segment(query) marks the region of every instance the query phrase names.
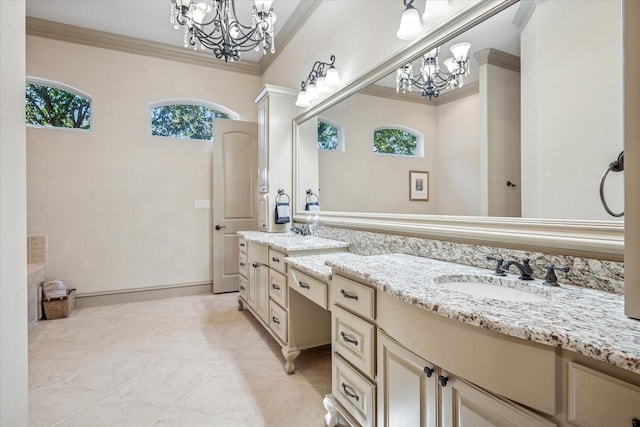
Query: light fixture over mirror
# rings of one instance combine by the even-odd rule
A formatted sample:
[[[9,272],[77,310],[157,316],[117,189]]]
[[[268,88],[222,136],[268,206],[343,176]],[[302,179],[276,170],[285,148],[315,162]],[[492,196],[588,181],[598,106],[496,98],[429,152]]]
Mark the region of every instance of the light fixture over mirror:
[[[399,28],[395,36],[402,40],[412,40],[422,33],[423,29],[418,10],[413,5],[414,0],[403,0],[405,9],[401,16],[401,20]],[[439,21],[447,15],[451,9],[449,4],[449,0],[427,0],[424,12],[422,15],[422,21],[431,23]]]
[[[413,70],[413,64],[409,63],[398,69],[396,76],[396,92],[413,92],[413,85],[420,89],[421,95],[431,100],[438,97],[441,91],[447,89],[453,89],[457,87],[462,87],[464,83],[464,76],[469,76],[469,69],[468,52],[470,48],[470,43],[462,42],[454,45],[450,48],[453,56],[443,62],[449,71],[444,71],[440,68],[438,55],[440,48],[438,47],[429,51],[422,56],[422,61],[419,74],[414,77]]]
[[[224,58],[225,62],[232,62],[240,60],[241,52],[262,50],[264,55],[268,51],[275,52],[274,39],[276,16],[272,7],[273,0],[255,0],[252,12],[252,22],[249,26],[241,24],[236,15],[235,0],[171,0],[172,5],[171,10],[170,21],[176,30],[185,25],[184,46],[211,50],[217,59]]]
[[[335,61],[335,56],[331,55],[329,62],[316,61],[313,66],[306,80],[301,82],[301,88],[295,104],[299,107],[306,108],[324,99],[335,91],[340,85],[340,79],[338,70],[334,67]]]

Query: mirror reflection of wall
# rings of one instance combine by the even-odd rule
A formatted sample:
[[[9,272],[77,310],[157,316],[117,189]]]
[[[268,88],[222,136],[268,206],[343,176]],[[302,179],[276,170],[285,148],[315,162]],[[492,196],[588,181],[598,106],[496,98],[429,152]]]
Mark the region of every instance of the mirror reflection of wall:
[[[344,150],[317,150],[317,119],[304,122],[299,129],[299,190],[318,189],[323,211],[352,212],[501,216],[574,219],[611,219],[601,207],[598,195],[599,180],[610,161],[614,160],[622,149],[622,38],[620,2],[601,1],[579,2],[560,1],[516,4],[441,46],[441,63],[447,56],[449,45],[463,41],[470,42],[471,73],[462,89],[448,90],[430,102],[416,94],[395,93],[395,71],[369,87],[322,112],[320,116],[344,127]],[[423,137],[422,155],[411,157],[373,153],[374,130],[384,126],[409,128]],[[408,175],[409,170],[430,171],[429,202],[409,200]],[[615,174],[607,183],[607,199],[621,211],[623,197],[622,174]]]

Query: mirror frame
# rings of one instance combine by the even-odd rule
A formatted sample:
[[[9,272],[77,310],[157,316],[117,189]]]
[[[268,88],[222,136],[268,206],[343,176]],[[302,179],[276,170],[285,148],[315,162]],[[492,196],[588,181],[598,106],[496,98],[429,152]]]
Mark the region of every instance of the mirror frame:
[[[578,220],[430,215],[320,211],[315,213],[318,225],[412,236],[423,238],[517,249],[547,252],[617,261],[622,261],[624,253],[624,222],[597,220]],[[377,81],[406,63],[417,59],[425,51],[442,44],[517,2],[519,0],[498,0],[489,2],[480,0],[471,6],[459,12],[428,33],[412,42],[405,48],[349,83],[333,95],[303,112],[293,119],[293,222],[307,223],[310,212],[299,209],[298,193],[305,190],[298,186],[298,159],[299,125]],[[526,2],[523,11],[524,16],[530,15],[536,7],[535,2]]]

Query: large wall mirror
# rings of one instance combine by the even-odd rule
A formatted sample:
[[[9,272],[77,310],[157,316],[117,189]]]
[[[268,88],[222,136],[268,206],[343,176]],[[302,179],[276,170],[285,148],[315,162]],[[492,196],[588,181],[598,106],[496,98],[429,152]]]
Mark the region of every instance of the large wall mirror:
[[[479,3],[451,18],[448,23],[365,75],[319,106],[313,107],[294,120],[295,219],[303,221],[311,214],[305,210],[308,189],[319,197],[320,212],[313,212],[321,223],[477,242],[550,249],[568,253],[597,255],[614,260],[623,258],[623,219],[609,216],[600,202],[599,189],[603,173],[623,149],[623,84],[622,6],[620,2],[592,1],[515,2],[508,0]],[[444,69],[452,44],[469,42],[469,75],[464,77],[464,86],[444,90],[429,101],[415,85],[411,91],[397,91],[397,69],[412,62],[415,75],[419,72],[423,55],[439,46],[439,65]],[[623,173],[610,173],[604,185],[607,202],[614,211],[623,211]],[[406,136],[413,151],[396,155],[380,152],[380,134],[392,142]],[[412,197],[418,184],[420,197]]]

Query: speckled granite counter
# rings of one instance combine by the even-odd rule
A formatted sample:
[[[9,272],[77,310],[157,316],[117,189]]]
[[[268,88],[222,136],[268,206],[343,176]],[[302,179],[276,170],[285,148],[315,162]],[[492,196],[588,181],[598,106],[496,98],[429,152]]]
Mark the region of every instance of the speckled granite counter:
[[[349,247],[349,243],[312,236],[304,236],[291,233],[269,233],[257,231],[239,231],[238,235],[245,238],[248,241],[268,245],[274,249],[286,252],[292,252],[310,250],[325,250],[347,248]]]
[[[308,274],[327,280],[331,280],[332,274],[332,268],[326,264],[327,262],[336,263],[342,263],[346,264],[359,263],[364,256],[348,252],[341,252],[337,253],[316,255],[286,257],[286,263]]]
[[[640,321],[630,319],[624,316],[624,303],[621,295],[567,285],[556,288],[544,285],[540,279],[530,282],[518,281],[514,274],[502,279],[502,285],[522,289],[546,297],[543,302],[516,302],[474,297],[444,288],[441,284],[448,281],[468,281],[470,277],[480,282],[486,282],[497,279],[490,270],[402,254],[363,256],[349,255],[330,259],[325,256],[326,264],[333,268],[334,273],[342,272],[371,283],[381,290],[407,303],[412,304],[446,317],[471,325],[504,334],[573,351],[627,370],[640,374]],[[315,270],[319,257],[312,260],[288,260],[295,265],[305,264],[307,269]],[[316,269],[323,274],[322,269]]]

